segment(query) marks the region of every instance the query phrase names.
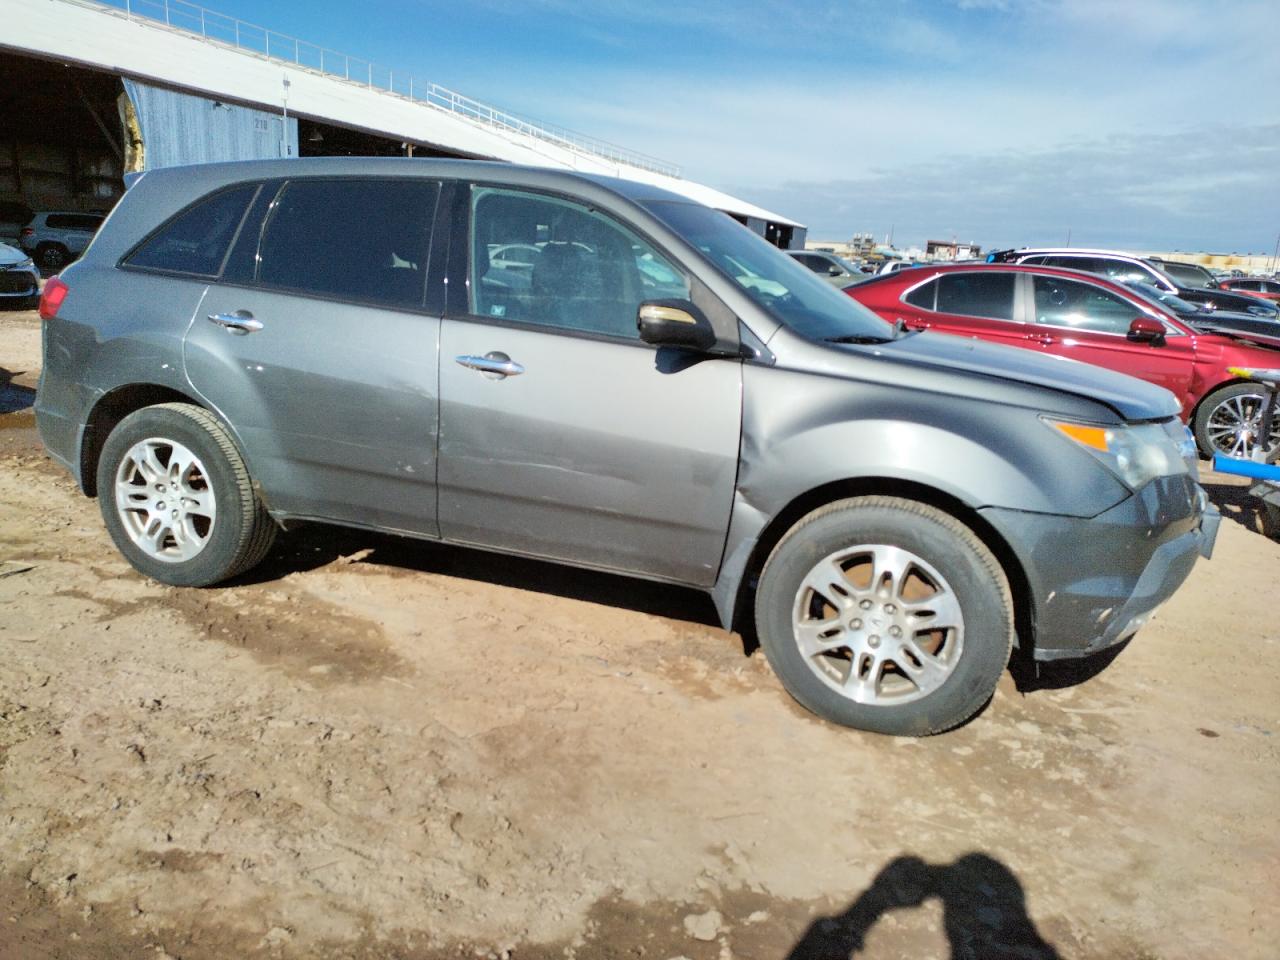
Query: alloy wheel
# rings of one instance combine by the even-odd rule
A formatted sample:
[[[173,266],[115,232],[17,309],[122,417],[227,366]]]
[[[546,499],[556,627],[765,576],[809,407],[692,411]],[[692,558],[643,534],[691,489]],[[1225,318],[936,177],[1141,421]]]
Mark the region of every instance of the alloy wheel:
[[[133,445],[121,461],[115,476],[115,504],[125,531],[133,542],[149,556],[161,561],[177,563],[189,560],[198,555],[208,542],[216,517],[216,502],[204,465],[194,453],[182,444],[164,438],[148,438]]]
[[[963,652],[964,620],[958,598],[946,579],[929,563],[911,551],[888,545],[858,545],[830,555],[812,567],[797,591],[793,613],[794,640],[808,668],[831,688],[859,704],[900,704],[917,700],[940,688],[952,674]]]

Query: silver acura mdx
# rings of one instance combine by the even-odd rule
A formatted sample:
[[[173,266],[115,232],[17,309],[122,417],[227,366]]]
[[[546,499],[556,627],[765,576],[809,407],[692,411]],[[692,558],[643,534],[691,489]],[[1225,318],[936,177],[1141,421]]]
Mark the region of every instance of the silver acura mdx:
[[[482,162],[321,158],[152,170],[133,183],[85,255],[43,291],[44,365],[35,409],[44,445],[99,502],[118,549],[141,573],[170,585],[203,586],[236,577],[264,558],[279,527],[314,519],[694,586],[710,592],[726,628],[753,622],[765,654],[788,691],[810,710],[840,724],[894,734],[925,735],[961,724],[989,699],[1016,643],[1041,660],[1081,656],[1129,638],[1211,550],[1218,522],[1199,485],[1194,451],[1170,392],[1095,367],[886,323],[724,214],[642,183]]]

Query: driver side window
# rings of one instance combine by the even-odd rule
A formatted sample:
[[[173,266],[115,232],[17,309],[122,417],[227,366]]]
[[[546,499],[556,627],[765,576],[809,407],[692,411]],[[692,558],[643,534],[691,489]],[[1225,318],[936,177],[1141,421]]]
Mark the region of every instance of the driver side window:
[[[689,281],[648,242],[592,208],[555,197],[509,189],[472,187],[470,310],[472,314],[638,340],[636,317],[640,302],[656,299],[689,299]]]
[[[1109,292],[1089,284],[1057,277],[1034,276],[1035,317],[1038,324],[1104,333],[1127,334],[1131,323],[1140,311],[1136,306]]]

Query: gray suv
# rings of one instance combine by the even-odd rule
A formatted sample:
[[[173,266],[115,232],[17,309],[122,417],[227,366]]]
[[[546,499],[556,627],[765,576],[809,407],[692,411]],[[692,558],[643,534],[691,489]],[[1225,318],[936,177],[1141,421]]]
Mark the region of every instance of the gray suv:
[[[808,709],[843,725],[916,736],[961,724],[989,699],[1016,643],[1041,660],[1080,656],[1129,638],[1210,550],[1217,530],[1172,393],[1098,368],[886,323],[726,215],[641,183],[480,162],[335,158],[211,165],[150,171],[134,182],[83,258],[45,286],[44,365],[35,408],[44,445],[99,502],[111,538],[139,572],[171,585],[203,586],[238,576],[264,558],[278,529],[304,518],[385,531],[704,588],[727,627],[753,625],[784,687]],[[525,248],[518,272],[505,252]]]

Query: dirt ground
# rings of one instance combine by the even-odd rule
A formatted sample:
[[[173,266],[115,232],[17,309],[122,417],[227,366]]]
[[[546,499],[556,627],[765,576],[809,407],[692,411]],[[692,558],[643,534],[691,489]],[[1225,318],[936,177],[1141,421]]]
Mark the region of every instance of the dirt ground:
[[[1216,555],[1120,654],[1040,672],[1017,662],[986,710],[962,729],[928,740],[896,740],[834,728],[797,709],[743,638],[716,627],[710,603],[698,593],[382,536],[314,527],[283,536],[264,567],[225,589],[177,590],[143,580],[113,550],[92,502],[41,452],[30,407],[39,364],[39,324],[32,313],[0,313],[0,459],[0,958],[630,958],[636,960],[759,958],[1274,958],[1280,955],[1280,631],[1274,609],[1280,545],[1256,533],[1257,516],[1239,488],[1211,475],[1207,486],[1227,513]]]

